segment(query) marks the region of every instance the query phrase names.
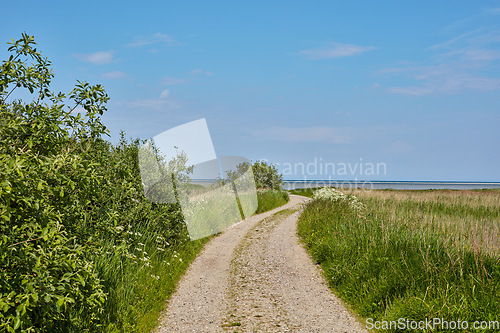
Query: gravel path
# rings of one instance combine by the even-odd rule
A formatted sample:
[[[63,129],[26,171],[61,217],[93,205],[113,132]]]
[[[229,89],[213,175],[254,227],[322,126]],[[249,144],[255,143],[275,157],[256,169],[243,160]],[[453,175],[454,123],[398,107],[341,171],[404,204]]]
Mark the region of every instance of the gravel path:
[[[289,203],[272,211],[253,216],[235,225],[208,243],[181,280],[168,305],[165,315],[161,319],[156,333],[174,332],[366,332],[358,321],[348,312],[337,298],[328,288],[317,266],[312,261],[298,240],[296,233],[296,224],[302,204],[307,198],[292,195]]]

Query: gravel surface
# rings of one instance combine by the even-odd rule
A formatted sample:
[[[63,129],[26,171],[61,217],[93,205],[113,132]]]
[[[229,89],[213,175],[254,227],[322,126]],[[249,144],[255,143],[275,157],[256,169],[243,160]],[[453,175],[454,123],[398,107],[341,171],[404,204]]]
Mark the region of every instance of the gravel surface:
[[[157,328],[156,333],[178,332],[367,332],[360,323],[349,313],[338,299],[328,288],[319,270],[299,242],[296,233],[297,218],[300,214],[301,205],[307,198],[291,195],[289,203],[272,211],[253,216],[235,225],[208,243],[181,280],[176,291],[170,300]]]

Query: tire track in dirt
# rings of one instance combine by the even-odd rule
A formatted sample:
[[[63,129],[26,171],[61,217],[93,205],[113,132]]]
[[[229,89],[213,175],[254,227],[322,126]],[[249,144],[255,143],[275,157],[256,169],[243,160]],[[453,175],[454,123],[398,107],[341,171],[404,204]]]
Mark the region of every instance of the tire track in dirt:
[[[161,319],[156,332],[285,332],[366,332],[358,321],[345,308],[339,300],[328,288],[319,268],[313,262],[299,241],[296,234],[296,225],[302,204],[307,198],[291,195],[290,203],[269,212],[253,216],[235,225],[210,241],[185,274],[168,304],[165,314]]]

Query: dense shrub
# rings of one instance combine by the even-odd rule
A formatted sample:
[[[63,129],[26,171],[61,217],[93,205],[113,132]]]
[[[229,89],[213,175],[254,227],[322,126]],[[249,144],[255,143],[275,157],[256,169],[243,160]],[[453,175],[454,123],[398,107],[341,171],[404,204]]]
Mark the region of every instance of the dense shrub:
[[[107,94],[100,85],[93,86],[81,81],[68,95],[72,107],[65,106],[66,96],[61,93],[55,94],[48,89],[53,76],[49,61],[36,50],[33,37],[23,34],[21,39],[11,43],[9,50],[12,54],[0,67],[0,211],[0,331],[64,332],[133,331],[143,301],[134,289],[151,282],[149,271],[155,269],[183,247],[187,240],[186,229],[178,205],[149,203],[144,197],[137,163],[139,140],[128,142],[123,138],[116,147],[102,138],[108,132],[99,117],[106,111]],[[25,88],[34,96],[32,101],[14,100],[13,95],[18,88]]]
[[[283,178],[282,174],[280,174],[275,166],[264,161],[255,161],[252,166],[252,170],[254,175],[256,187],[262,189],[281,190],[283,183]]]

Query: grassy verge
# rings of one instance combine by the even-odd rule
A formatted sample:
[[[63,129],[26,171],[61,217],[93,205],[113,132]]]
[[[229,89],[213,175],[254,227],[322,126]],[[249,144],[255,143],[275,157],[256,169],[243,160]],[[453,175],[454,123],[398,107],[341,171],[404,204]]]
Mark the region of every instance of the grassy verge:
[[[180,277],[184,274],[190,263],[194,260],[210,237],[205,238],[195,241],[187,241],[172,245],[165,249],[159,246],[153,234],[147,232],[146,228],[142,226],[142,231],[136,228],[122,249],[116,250],[111,254],[110,250],[113,246],[108,246],[109,255],[101,256],[99,267],[104,269],[108,281],[114,281],[114,285],[106,288],[113,291],[112,299],[114,304],[109,303],[107,312],[112,315],[107,321],[112,322],[118,318],[121,323],[119,327],[111,323],[107,328],[108,332],[118,332],[129,331],[146,333],[151,331],[155,326],[167,299],[171,296]],[[265,212],[285,204],[289,199],[287,193],[282,191],[258,191],[258,198],[259,205],[257,213]],[[121,272],[118,277],[117,267],[121,267]],[[116,256],[116,251],[121,252],[120,256]]]
[[[317,188],[306,188],[302,189],[295,189],[290,191],[291,194],[299,195],[308,197],[312,197],[315,190],[319,189]]]
[[[112,293],[111,302],[107,303],[108,325],[105,332],[150,332],[154,328],[167,300],[175,290],[175,286],[190,264],[194,260],[210,237],[198,240],[186,242],[182,244],[172,246],[164,251],[158,251],[158,247],[146,245],[143,250],[139,244],[139,248],[147,253],[142,256],[122,256],[121,262],[112,264],[108,261],[117,260],[117,255],[111,255],[100,259],[104,267],[115,268],[121,265],[121,272],[112,269],[107,271],[108,279],[113,285],[107,286]],[[117,275],[112,277],[109,275]]]
[[[272,190],[266,190],[262,191],[257,191],[258,203],[258,207],[256,213],[257,214],[265,212],[286,204],[289,200],[288,194],[286,191]]]
[[[317,199],[308,203],[299,221],[299,234],[314,257],[321,264],[330,285],[360,316],[376,320],[397,321],[400,317],[416,321],[435,318],[441,318],[448,321],[457,320],[472,322],[477,321],[499,321],[500,317],[500,194],[496,191],[352,191],[367,205],[361,212],[352,208],[348,200],[335,200]],[[453,331],[439,325],[437,331]]]

